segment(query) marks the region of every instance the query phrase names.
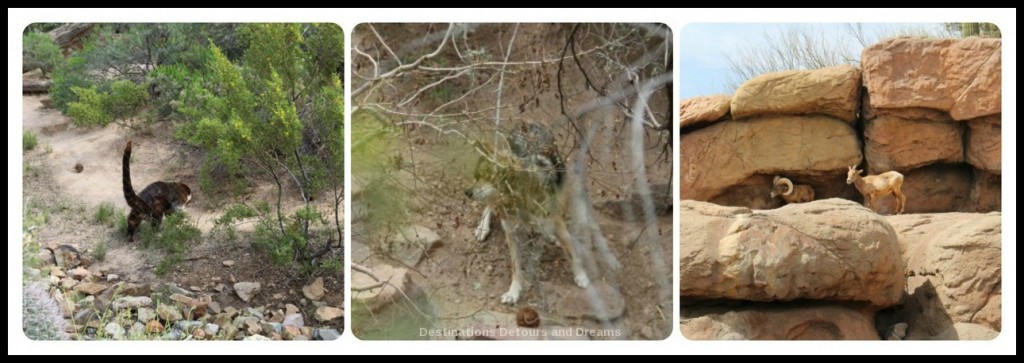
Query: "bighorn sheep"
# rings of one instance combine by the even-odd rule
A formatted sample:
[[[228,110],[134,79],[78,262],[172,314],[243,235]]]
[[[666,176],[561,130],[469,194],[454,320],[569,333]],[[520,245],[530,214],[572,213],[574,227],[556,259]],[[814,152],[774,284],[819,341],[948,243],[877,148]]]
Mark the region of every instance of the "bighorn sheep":
[[[772,191],[770,194],[771,198],[775,198],[777,196],[781,196],[784,201],[788,204],[809,202],[814,200],[815,194],[813,188],[808,185],[794,185],[790,179],[779,176],[775,176],[773,180],[773,186]]]
[[[847,184],[854,185],[859,192],[864,196],[866,202],[871,210],[875,212],[875,200],[891,193],[896,199],[896,214],[901,214],[905,209],[906,198],[901,189],[905,177],[900,173],[895,171],[891,171],[875,175],[860,176],[865,171],[856,169],[856,166],[850,166],[848,170]]]

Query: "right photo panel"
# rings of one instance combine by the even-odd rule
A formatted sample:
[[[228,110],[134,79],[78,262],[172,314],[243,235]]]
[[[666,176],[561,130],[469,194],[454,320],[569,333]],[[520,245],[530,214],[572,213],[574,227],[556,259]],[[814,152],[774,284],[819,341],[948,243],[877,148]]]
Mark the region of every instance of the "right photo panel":
[[[680,328],[685,338],[700,340],[990,340],[1001,331],[1001,70],[1001,33],[995,25],[986,23],[842,24],[707,24],[691,24],[681,29],[679,63],[679,145],[680,195],[679,266]]]

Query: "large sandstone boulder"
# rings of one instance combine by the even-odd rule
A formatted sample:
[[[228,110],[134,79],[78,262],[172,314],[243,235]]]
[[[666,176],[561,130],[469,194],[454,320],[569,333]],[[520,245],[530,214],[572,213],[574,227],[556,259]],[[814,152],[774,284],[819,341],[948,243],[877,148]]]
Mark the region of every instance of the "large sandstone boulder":
[[[935,163],[960,163],[964,161],[963,141],[963,126],[950,120],[942,122],[904,118],[892,116],[881,116],[865,122],[864,132],[865,142],[865,156],[870,174],[874,174],[894,170],[903,171]]]
[[[752,211],[746,208],[724,207],[698,201],[681,201],[680,292],[682,298],[696,300],[722,299],[756,301],[790,301],[799,299],[867,302],[877,307],[885,307],[900,303],[903,297],[905,283],[903,265],[894,231],[882,217],[851,201],[839,199],[826,199],[764,211]]]
[[[830,117],[820,116],[789,116],[785,117],[769,117],[717,123],[699,130],[681,135],[681,198],[706,201],[717,196],[727,189],[755,175],[796,174],[807,176],[845,176],[847,166],[859,164],[862,160],[859,141],[855,130],[847,123]]]
[[[990,173],[1001,174],[1001,115],[994,115],[968,121],[967,124],[969,128],[967,146],[966,161],[976,168]]]
[[[875,328],[871,314],[840,305],[813,306],[761,305],[732,310],[714,309],[685,311],[682,317],[681,328],[683,336],[692,340],[878,340],[879,336]]]
[[[936,164],[904,172],[904,182],[902,186],[902,190],[907,199],[904,213],[932,213],[971,210],[972,169],[964,164],[953,165],[943,164]],[[895,213],[895,199],[890,194],[876,200],[876,212],[886,215]]]
[[[954,120],[967,120],[1001,113],[1001,40],[987,38],[945,39],[897,38],[885,40],[864,49],[861,56],[864,84],[871,95],[871,106],[877,109],[924,107],[948,112]],[[735,116],[736,110],[735,104],[733,110]]]
[[[718,94],[719,95],[700,96],[691,98],[681,101],[680,106],[680,127],[681,129],[696,125],[715,122],[723,119],[729,114],[731,98],[730,96]]]
[[[737,119],[761,116],[784,115],[826,115],[851,123],[856,120],[861,82],[860,71],[852,66],[845,65],[814,70],[787,71],[768,73],[752,78],[738,88],[732,99],[731,106],[732,116]]]
[[[1001,213],[974,214],[958,213],[942,213],[893,216],[887,218],[899,236],[900,249],[909,275],[907,290],[909,296],[905,305],[900,309],[898,318],[909,325],[907,339],[950,339],[950,330],[957,323],[968,323],[982,325],[996,331],[1001,330]]]

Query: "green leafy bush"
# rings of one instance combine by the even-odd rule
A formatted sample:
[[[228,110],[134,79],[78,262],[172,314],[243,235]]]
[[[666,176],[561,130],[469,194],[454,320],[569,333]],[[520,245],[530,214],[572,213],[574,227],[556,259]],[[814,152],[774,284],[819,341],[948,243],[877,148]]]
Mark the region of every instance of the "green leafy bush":
[[[51,74],[56,67],[63,59],[63,55],[60,49],[46,33],[30,32],[23,35],[23,73],[35,69],[41,69],[45,75]]]

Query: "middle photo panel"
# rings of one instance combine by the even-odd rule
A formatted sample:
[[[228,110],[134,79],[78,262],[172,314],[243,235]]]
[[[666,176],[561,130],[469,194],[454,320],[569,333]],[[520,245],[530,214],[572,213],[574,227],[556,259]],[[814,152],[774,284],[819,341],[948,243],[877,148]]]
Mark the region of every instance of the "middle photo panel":
[[[664,24],[379,24],[358,24],[351,35],[352,152],[352,330],[360,340],[661,340],[672,331],[672,119],[672,33]]]

